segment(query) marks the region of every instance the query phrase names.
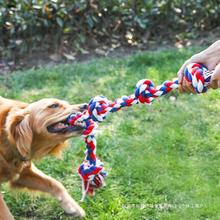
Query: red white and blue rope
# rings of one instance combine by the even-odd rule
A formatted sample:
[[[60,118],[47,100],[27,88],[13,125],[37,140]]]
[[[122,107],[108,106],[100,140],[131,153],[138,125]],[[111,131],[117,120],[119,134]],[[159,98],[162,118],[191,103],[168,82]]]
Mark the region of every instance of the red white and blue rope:
[[[82,113],[73,114],[69,118],[69,123],[72,127],[77,122],[85,122],[85,129],[82,134],[85,138],[86,147],[85,158],[84,162],[80,165],[78,169],[78,173],[82,180],[82,200],[84,200],[86,194],[94,195],[94,189],[104,186],[104,178],[107,174],[104,169],[103,163],[97,158],[96,153],[96,140],[95,135],[97,126],[97,122],[103,122],[109,113],[117,112],[124,107],[132,106],[132,105],[140,103],[150,105],[153,100],[170,92],[178,88],[178,80],[170,81],[166,81],[159,86],[155,87],[152,81],[147,79],[144,79],[139,81],[136,85],[135,93],[129,96],[123,96],[120,98],[113,101],[108,100],[105,96],[98,96],[91,99],[88,105],[88,109]],[[201,64],[196,63],[192,63],[186,67],[184,72],[184,76],[187,81],[191,83],[196,93],[202,93],[206,92],[211,78],[211,74],[205,66]]]

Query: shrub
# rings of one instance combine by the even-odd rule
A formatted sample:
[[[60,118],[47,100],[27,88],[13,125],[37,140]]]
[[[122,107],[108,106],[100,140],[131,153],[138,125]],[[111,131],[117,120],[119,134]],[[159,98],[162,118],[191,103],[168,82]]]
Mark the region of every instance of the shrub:
[[[218,1],[198,0],[193,1],[181,0],[101,0],[16,0],[0,0],[0,30],[1,34],[0,45],[0,51],[2,56],[6,58],[13,58],[19,54],[23,54],[27,52],[32,53],[41,49],[51,51],[61,51],[68,47],[73,47],[77,50],[82,51],[84,47],[96,47],[101,43],[111,44],[115,47],[120,44],[132,44],[165,34],[175,38],[175,33],[181,33],[188,34],[213,28],[219,25],[220,19],[220,6]]]

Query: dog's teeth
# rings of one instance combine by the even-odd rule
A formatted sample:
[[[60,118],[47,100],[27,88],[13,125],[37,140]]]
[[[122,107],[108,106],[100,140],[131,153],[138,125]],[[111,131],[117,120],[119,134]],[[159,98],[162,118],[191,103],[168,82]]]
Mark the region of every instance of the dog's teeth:
[[[76,123],[75,121],[75,126],[85,126],[85,122],[83,121],[77,121]]]
[[[55,127],[55,128],[59,129],[66,128],[68,126],[64,124],[60,122],[61,123],[56,124]]]

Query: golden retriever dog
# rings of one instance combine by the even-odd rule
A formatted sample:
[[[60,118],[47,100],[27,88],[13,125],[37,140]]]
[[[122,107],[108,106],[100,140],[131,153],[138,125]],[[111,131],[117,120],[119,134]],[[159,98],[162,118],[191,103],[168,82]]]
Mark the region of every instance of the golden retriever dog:
[[[58,200],[61,206],[67,214],[77,217],[83,217],[85,214],[84,210],[80,207],[68,193],[62,184],[56,180],[46,175],[35,167],[32,160],[41,158],[46,155],[51,154],[59,155],[65,146],[66,140],[72,137],[80,135],[83,129],[83,124],[78,124],[74,127],[68,126],[67,119],[70,114],[85,110],[88,107],[84,104],[80,105],[71,105],[67,102],[56,99],[45,99],[29,104],[0,97],[0,185],[4,182],[10,182],[10,185],[15,188],[23,188],[32,190],[36,190],[47,193],[51,195]],[[0,192],[0,220],[9,220],[14,219],[3,199],[3,197]]]

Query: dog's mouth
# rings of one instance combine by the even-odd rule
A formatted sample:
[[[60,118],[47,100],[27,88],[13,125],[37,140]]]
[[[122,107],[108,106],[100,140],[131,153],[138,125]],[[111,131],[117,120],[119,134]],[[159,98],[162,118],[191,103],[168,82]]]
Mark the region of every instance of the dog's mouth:
[[[48,126],[47,128],[48,132],[53,133],[60,133],[62,134],[74,132],[82,132],[85,128],[85,123],[83,122],[75,122],[77,123],[73,126],[69,124],[67,119],[64,120],[59,122],[57,122],[53,124]]]

